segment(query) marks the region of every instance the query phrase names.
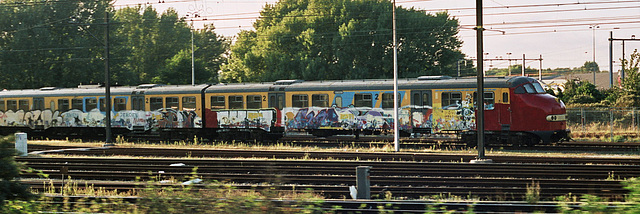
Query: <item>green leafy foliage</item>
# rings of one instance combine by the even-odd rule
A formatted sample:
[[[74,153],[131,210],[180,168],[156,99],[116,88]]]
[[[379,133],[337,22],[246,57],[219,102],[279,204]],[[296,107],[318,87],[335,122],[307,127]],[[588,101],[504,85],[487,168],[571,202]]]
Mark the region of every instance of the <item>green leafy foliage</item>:
[[[0,28],[3,32],[0,36],[0,68],[3,75],[0,78],[0,86],[7,89],[34,88],[47,86],[68,87],[75,87],[80,84],[94,84],[104,82],[105,58],[106,12],[109,12],[109,44],[110,50],[109,64],[112,82],[122,85],[134,85],[151,82],[155,79],[165,84],[182,84],[191,83],[191,29],[186,20],[178,15],[175,10],[169,9],[160,14],[152,7],[132,7],[113,10],[108,1],[91,1],[85,0],[63,1],[19,1],[10,0],[0,2]],[[228,50],[229,42],[225,38],[215,34],[213,25],[194,31],[195,61],[196,79],[197,83],[217,82],[217,74]]]
[[[303,79],[307,80],[336,79],[387,78],[393,77],[392,2],[380,0],[282,0],[273,5],[267,5],[261,12],[261,18],[254,23],[255,31],[244,31],[240,33],[232,51],[228,64],[223,67],[223,79],[230,82],[271,81],[282,79]],[[397,8],[398,64],[400,77],[415,77],[423,75],[455,75],[458,60],[464,58],[459,49],[461,42],[456,36],[458,32],[459,22],[445,13],[429,14],[413,9]]]
[[[36,196],[28,191],[28,186],[20,183],[17,179],[19,178],[19,168],[17,163],[15,162],[14,157],[18,152],[13,148],[14,144],[11,143],[13,138],[6,137],[2,137],[0,140],[0,206],[2,206],[6,200],[14,200],[18,199],[23,200],[27,200],[31,199]]]

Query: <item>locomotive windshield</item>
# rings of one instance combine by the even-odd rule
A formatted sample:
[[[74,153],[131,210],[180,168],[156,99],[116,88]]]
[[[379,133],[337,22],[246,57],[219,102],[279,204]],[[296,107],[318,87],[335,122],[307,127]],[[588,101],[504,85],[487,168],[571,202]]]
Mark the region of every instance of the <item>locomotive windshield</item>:
[[[520,86],[515,89],[515,93],[520,94],[528,93],[529,94],[541,94],[546,93],[541,84],[537,82],[532,82],[534,83],[530,83],[524,84]]]

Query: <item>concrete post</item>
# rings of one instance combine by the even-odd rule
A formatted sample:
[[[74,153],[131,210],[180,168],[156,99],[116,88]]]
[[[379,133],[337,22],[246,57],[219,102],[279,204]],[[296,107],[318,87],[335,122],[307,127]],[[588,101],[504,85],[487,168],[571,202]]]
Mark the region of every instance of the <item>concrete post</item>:
[[[27,156],[28,152],[27,143],[27,134],[25,133],[20,132],[15,134],[15,148],[17,151],[19,156]]]
[[[357,181],[356,185],[357,191],[356,199],[370,199],[370,172],[371,166],[358,166],[356,169],[356,177]]]

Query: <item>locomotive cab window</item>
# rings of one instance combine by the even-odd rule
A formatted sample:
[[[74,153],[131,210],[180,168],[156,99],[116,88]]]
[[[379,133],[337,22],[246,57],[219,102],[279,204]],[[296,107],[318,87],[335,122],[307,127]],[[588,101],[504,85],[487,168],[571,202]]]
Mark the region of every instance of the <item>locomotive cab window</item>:
[[[244,103],[243,96],[229,96],[229,108],[232,109],[243,109],[244,107]]]
[[[504,103],[508,103],[509,101],[509,94],[507,92],[503,92],[503,96],[502,101]]]
[[[494,93],[495,92],[484,92],[484,106],[485,110],[490,110],[494,109],[495,100]],[[475,107],[477,108],[477,105],[476,100],[478,99],[477,96],[477,92],[474,92],[474,98],[473,102]]]
[[[223,96],[211,96],[210,101],[211,99],[211,109],[224,109],[225,107],[225,97]]]
[[[535,83],[528,83],[520,86],[515,89],[515,93],[518,94],[522,94],[526,93],[531,94],[542,94],[546,93],[546,92],[542,86],[537,82],[533,82]]]
[[[354,106],[357,107],[372,107],[372,94],[368,93],[359,93],[354,95]]]
[[[67,111],[71,108],[70,107],[69,99],[58,99],[57,102],[58,103],[57,106],[58,110],[63,111]]]
[[[18,108],[19,110],[28,111],[30,110],[29,100],[19,100],[18,103]]]
[[[12,111],[17,111],[18,107],[17,102],[16,100],[7,100],[7,111],[11,110]]]
[[[298,107],[302,108],[304,107],[308,107],[308,95],[304,94],[299,94],[301,95],[292,95],[292,106],[294,107]]]
[[[166,107],[164,108],[171,109],[177,110],[179,107],[179,98],[177,97],[166,97]]]
[[[258,95],[248,95],[247,98],[247,109],[258,109],[262,108],[262,96]]]
[[[113,107],[115,111],[119,111],[126,110],[126,99],[124,98],[114,98],[114,105]]]
[[[532,84],[536,92],[541,94],[546,93],[546,92],[540,83],[536,82],[532,83]]]
[[[182,109],[185,110],[195,110],[196,108],[196,97],[194,96],[190,96],[186,97],[182,97]]]
[[[83,99],[79,98],[76,98],[72,99],[72,109],[81,110],[82,112],[83,108]]]
[[[0,111],[3,111],[4,113],[5,109],[5,101],[2,99],[0,99]]]
[[[164,105],[162,97],[151,97],[150,99],[149,97],[150,105],[150,110],[155,110],[162,109]]]
[[[441,95],[441,102],[442,108],[446,109],[449,108],[456,108],[460,105],[462,100],[462,96],[461,92],[443,92]]]
[[[329,105],[328,95],[326,94],[313,94],[312,97],[312,106],[319,107],[328,107]]]

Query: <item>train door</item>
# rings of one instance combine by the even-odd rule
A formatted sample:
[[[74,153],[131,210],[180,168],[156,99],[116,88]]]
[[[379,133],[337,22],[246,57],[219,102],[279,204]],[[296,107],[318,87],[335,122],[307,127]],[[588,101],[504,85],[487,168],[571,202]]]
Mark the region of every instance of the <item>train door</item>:
[[[411,103],[412,107],[410,116],[411,114],[413,128],[413,132],[420,133],[430,133],[431,131],[430,123],[429,119],[431,115],[432,111],[432,90],[415,90],[411,92]]]
[[[131,109],[134,110],[144,111],[145,104],[144,101],[144,96],[136,95],[131,97],[132,102],[132,106]]]
[[[510,130],[511,118],[511,106],[509,100],[509,93],[507,92],[503,92],[502,95],[502,102],[503,104],[499,111],[500,111],[500,117],[499,115],[500,120],[501,130],[506,131]]]
[[[275,108],[281,110],[284,108],[285,104],[285,93],[269,93],[268,96],[268,107],[271,108]]]

